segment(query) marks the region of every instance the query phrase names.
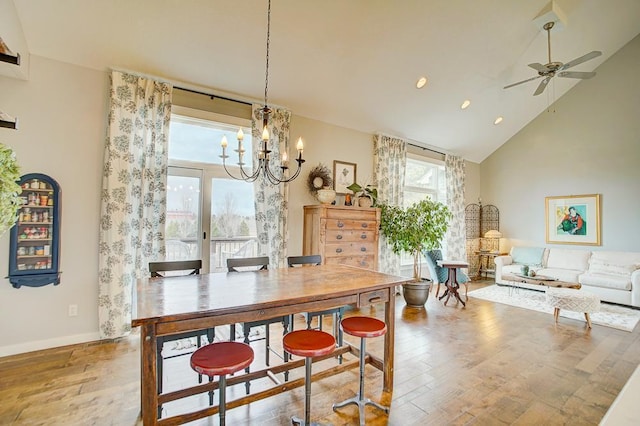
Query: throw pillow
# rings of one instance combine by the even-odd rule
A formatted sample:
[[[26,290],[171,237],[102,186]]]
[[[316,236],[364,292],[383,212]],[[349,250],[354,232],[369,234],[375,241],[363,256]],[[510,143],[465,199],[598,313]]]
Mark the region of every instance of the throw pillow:
[[[512,262],[516,264],[532,266],[542,266],[542,261],[545,248],[531,247],[513,247],[510,254],[512,258]]]

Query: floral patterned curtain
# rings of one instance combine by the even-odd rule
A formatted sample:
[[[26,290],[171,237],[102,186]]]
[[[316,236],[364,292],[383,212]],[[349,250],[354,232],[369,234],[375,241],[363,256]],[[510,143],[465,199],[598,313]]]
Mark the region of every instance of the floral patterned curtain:
[[[289,184],[282,184],[274,185],[261,176],[254,183],[256,220],[258,244],[258,254],[270,256],[270,268],[285,267],[288,233],[287,225],[288,219],[288,204]],[[271,170],[276,177],[281,175],[280,163],[281,153],[288,152],[289,142],[289,133],[291,114],[289,110],[271,107],[272,111],[268,124],[269,133],[271,137],[270,146]],[[263,128],[262,105],[254,104],[252,108],[252,130],[253,152],[257,153],[260,149]],[[254,164],[257,164],[257,155],[254,155]]]
[[[99,239],[99,325],[101,338],[113,338],[125,335],[131,330],[131,318],[135,303],[133,296],[137,279],[148,274],[148,262],[153,257],[164,253],[164,227],[166,212],[167,150],[171,106],[172,85],[117,71],[113,71],[110,77],[111,83],[110,103],[104,160]]]
[[[465,185],[465,165],[464,160],[460,157],[446,154],[445,159],[445,175],[447,195],[447,205],[453,216],[445,238],[446,240],[446,258],[454,260],[466,260],[466,242],[465,219],[464,191]]]
[[[407,141],[402,139],[379,134],[375,134],[373,138],[374,148],[374,181],[378,189],[378,203],[399,206],[403,205],[403,193],[406,163]],[[393,253],[385,237],[380,234],[379,255],[379,271],[400,276],[400,256]]]

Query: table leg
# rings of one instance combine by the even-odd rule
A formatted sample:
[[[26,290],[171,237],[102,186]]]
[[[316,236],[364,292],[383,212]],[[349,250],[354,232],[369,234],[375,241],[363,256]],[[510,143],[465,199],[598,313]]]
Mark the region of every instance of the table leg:
[[[393,389],[394,369],[394,350],[395,318],[395,291],[390,289],[389,301],[385,302],[385,322],[387,326],[387,332],[385,335],[384,354],[383,391],[392,393]]]
[[[158,420],[157,413],[158,402],[157,385],[158,380],[156,367],[157,355],[156,347],[157,343],[155,332],[155,324],[151,323],[147,323],[141,327],[141,349],[140,353],[141,359],[141,415],[144,425],[156,425]]]
[[[446,285],[450,293],[454,295],[454,297],[466,307],[465,302],[461,298],[458,292],[459,287],[459,283],[457,281],[456,268],[448,268],[449,272],[448,279]],[[449,298],[448,296],[444,304],[446,304]]]

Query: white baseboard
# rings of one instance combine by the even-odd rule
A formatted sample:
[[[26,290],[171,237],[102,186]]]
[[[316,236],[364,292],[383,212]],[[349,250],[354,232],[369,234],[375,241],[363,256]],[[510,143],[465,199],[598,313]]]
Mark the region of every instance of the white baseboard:
[[[89,333],[74,335],[60,337],[46,340],[32,341],[14,345],[0,346],[0,357],[13,355],[40,350],[75,344],[100,340],[99,333]]]

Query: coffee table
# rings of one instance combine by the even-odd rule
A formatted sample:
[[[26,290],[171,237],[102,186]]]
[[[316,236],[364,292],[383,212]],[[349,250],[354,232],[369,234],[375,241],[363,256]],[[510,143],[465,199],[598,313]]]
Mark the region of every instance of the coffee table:
[[[524,283],[544,286],[549,287],[563,288],[580,289],[582,284],[578,283],[561,281],[550,277],[537,275],[532,277],[518,274],[503,274],[503,280],[512,282],[517,283]]]

